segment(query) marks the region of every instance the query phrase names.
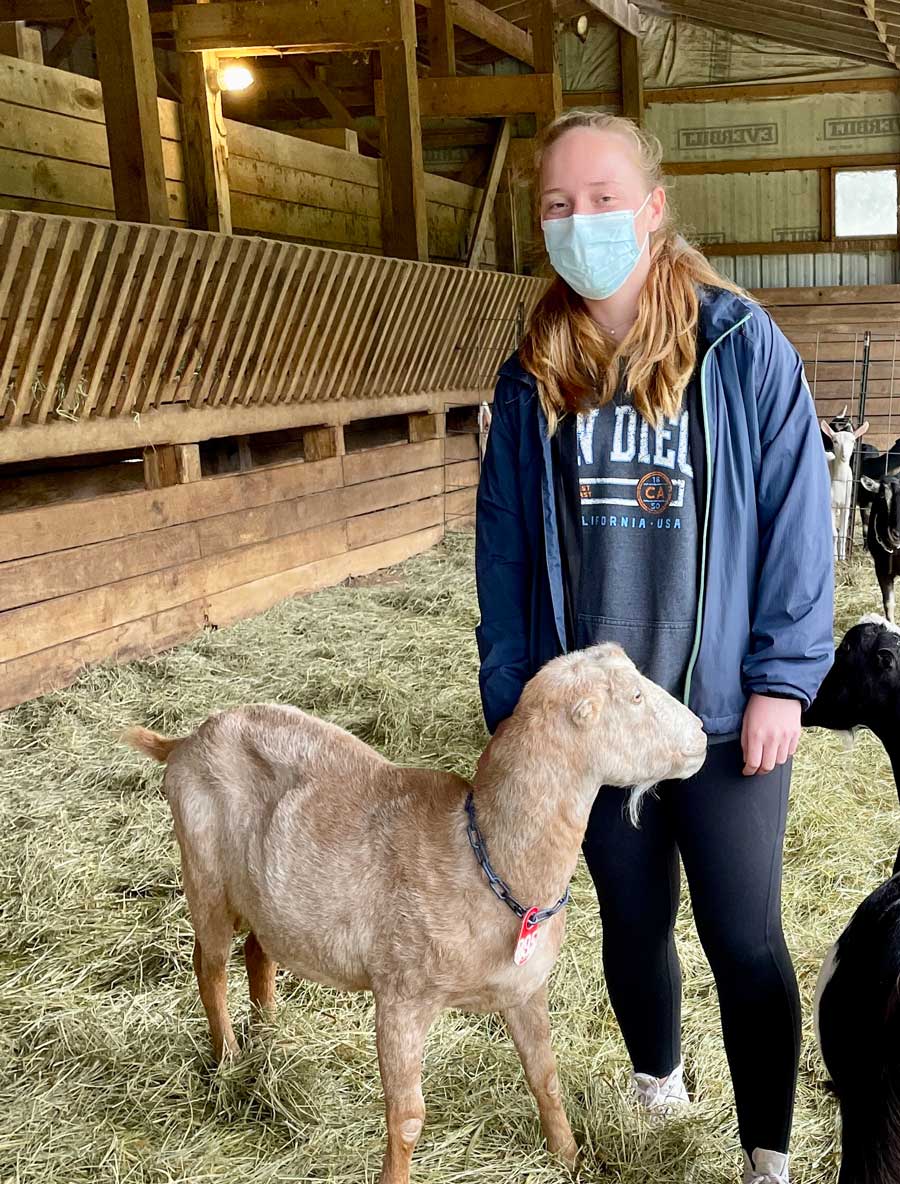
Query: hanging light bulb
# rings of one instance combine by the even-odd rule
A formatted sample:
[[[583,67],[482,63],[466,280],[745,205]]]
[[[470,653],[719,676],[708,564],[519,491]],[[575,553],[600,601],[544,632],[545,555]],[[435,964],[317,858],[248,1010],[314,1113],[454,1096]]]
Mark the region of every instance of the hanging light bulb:
[[[224,92],[242,92],[250,88],[255,83],[255,77],[251,70],[243,63],[231,61],[219,64],[218,79],[220,89]]]
[[[583,13],[575,19],[575,33],[582,42],[586,41],[590,24],[588,15]]]

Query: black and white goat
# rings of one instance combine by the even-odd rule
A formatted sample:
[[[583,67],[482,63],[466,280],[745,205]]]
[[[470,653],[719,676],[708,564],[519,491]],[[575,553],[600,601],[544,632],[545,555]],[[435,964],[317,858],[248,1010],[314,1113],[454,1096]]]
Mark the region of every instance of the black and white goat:
[[[817,984],[814,1014],[816,1038],[841,1109],[841,1164],[837,1184],[896,1184],[900,1179],[900,875],[895,874],[860,904],[849,924],[825,959]]]
[[[889,476],[876,483],[866,476],[861,479],[861,484],[874,495],[866,538],[867,548],[872,556],[879,585],[881,590],[885,615],[890,622],[894,621],[895,596],[894,585],[896,577],[900,574],[900,476]]]
[[[900,1179],[900,873],[899,851],[892,876],[862,903],[823,963],[816,991],[815,1022],[817,1040],[841,1111],[841,1165],[838,1184],[897,1184]],[[864,725],[881,740],[891,761],[896,786],[900,787],[900,630],[882,617],[866,616],[846,633],[836,651],[835,661],[810,709],[803,716],[803,726],[819,726],[850,733]]]

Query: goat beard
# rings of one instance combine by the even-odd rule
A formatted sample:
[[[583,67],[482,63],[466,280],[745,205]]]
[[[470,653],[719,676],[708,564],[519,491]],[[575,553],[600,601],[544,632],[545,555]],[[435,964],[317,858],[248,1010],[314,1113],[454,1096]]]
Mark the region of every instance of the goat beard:
[[[627,808],[629,818],[634,828],[639,828],[639,819],[643,798],[649,794],[656,796],[655,792],[657,788],[658,782],[650,781],[635,785],[632,789],[628,799]]]

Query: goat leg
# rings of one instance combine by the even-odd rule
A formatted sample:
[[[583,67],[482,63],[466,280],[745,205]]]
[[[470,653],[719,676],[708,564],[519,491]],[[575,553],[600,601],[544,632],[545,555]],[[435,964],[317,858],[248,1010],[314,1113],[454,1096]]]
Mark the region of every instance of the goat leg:
[[[233,930],[229,924],[226,941],[216,941],[214,934],[204,934],[204,943],[195,937],[193,962],[201,999],[207,1016],[214,1053],[217,1061],[238,1053],[238,1044],[232,1027],[227,1005],[226,989],[227,983],[227,964]]]
[[[421,1069],[425,1038],[438,1009],[413,1000],[385,1002],[376,991],[376,1043],[385,1101],[388,1140],[379,1184],[408,1184],[411,1159],[424,1125],[425,1108],[421,1085]]]
[[[274,1014],[276,1001],[275,994],[275,986],[277,963],[264,952],[252,930],[247,936],[244,946],[244,956],[248,979],[251,1005],[267,1016]]]
[[[889,572],[883,577],[879,576],[879,582],[882,594],[885,617],[890,623],[894,623],[895,598],[894,583],[894,576]]]
[[[538,1104],[542,1128],[550,1151],[558,1155],[570,1166],[574,1166],[577,1153],[577,1147],[561,1102],[559,1082],[555,1057],[552,1049],[546,987],[542,987],[525,1004],[503,1011],[503,1016],[521,1060],[528,1083]]]

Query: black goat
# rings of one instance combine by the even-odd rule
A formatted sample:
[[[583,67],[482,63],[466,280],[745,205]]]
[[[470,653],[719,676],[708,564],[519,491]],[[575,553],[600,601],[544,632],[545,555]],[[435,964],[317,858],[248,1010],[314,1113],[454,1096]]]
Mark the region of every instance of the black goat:
[[[857,490],[857,503],[859,507],[864,531],[868,528],[871,506],[875,498],[880,481],[886,477],[900,473],[900,438],[885,452],[880,452],[871,445],[865,443],[861,444],[860,478]]]
[[[891,762],[896,784],[900,787],[900,630],[882,617],[871,615],[864,617],[846,633],[836,650],[834,664],[822,684],[814,701],[802,717],[803,727],[815,726],[851,733],[860,727],[866,727],[876,735],[883,745]]]
[[[866,539],[867,548],[872,556],[879,585],[881,590],[885,615],[889,621],[893,623],[895,601],[894,582],[900,571],[900,476],[890,476],[877,483],[877,490],[872,488],[875,483],[868,477],[861,478],[861,482],[874,496],[869,520]]]
[[[894,874],[862,903],[824,962],[816,989],[815,1026],[820,1050],[841,1109],[841,1165],[837,1184],[896,1184],[900,1178],[900,875]]]
[[[820,1049],[840,1106],[842,1158],[838,1184],[897,1184],[900,1179],[900,873],[900,850],[891,876],[858,907],[849,925],[824,961],[816,991],[815,1024]],[[864,725],[882,741],[892,765],[896,785],[900,788],[900,630],[883,618],[866,616],[846,633],[836,651],[834,664],[811,707],[803,715],[802,724],[851,732]]]

